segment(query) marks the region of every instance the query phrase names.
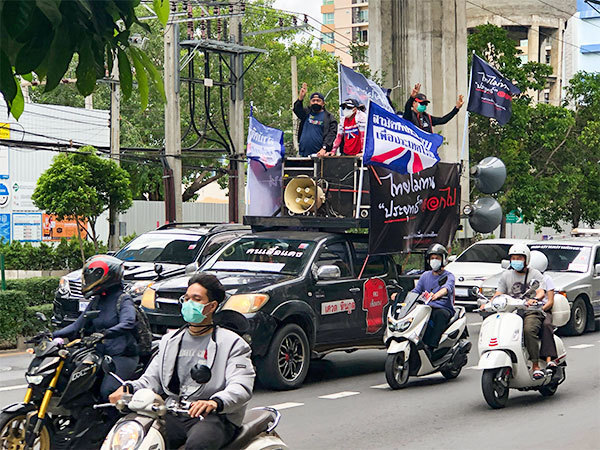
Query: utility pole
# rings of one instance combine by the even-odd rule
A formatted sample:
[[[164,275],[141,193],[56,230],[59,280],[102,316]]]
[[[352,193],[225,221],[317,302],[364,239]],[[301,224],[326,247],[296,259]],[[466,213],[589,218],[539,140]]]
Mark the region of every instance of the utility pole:
[[[292,109],[294,104],[298,97],[298,90],[297,67],[297,59],[295,55],[291,55],[291,79],[292,101]],[[297,154],[299,151],[299,146],[297,133],[298,125],[298,119],[292,110],[292,125],[293,145]]]
[[[232,76],[235,83],[231,89],[229,115],[229,127],[233,145],[233,159],[230,163],[230,181],[229,185],[230,207],[229,221],[241,222],[245,211],[245,154],[244,135],[245,123],[244,116],[243,83],[241,77],[243,70],[243,54],[235,53],[231,58],[231,66]],[[240,2],[236,0],[230,0],[230,11],[235,15],[229,18],[229,33],[231,42],[242,45],[242,16],[234,16],[241,12]]]
[[[165,187],[172,187],[172,189],[165,189],[165,203],[166,221],[171,222],[182,222],[182,180],[180,106],[179,57],[179,27],[177,23],[167,23],[164,44],[164,80],[166,100],[165,111],[165,152],[168,168],[164,171]],[[176,7],[176,3],[172,1],[172,8]]]
[[[120,164],[120,96],[119,73],[118,66],[115,60],[112,72],[112,79],[110,85],[111,92],[110,101],[110,154],[112,159],[118,164]],[[118,250],[120,242],[119,237],[119,217],[118,212],[110,206],[109,211],[109,226],[108,249],[112,251]],[[91,101],[92,97],[91,95],[85,98],[86,106],[92,106]]]

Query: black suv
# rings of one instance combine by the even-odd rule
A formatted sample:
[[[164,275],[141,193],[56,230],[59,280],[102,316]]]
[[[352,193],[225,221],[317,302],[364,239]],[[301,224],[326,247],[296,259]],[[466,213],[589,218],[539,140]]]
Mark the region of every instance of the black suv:
[[[113,255],[125,262],[124,280],[126,288],[134,297],[140,296],[151,283],[157,280],[196,271],[200,265],[226,244],[242,235],[250,232],[250,227],[238,224],[211,224],[182,223],[164,225],[156,230],[145,233],[134,239]],[[87,301],[83,296],[81,290],[81,270],[77,270],[62,277],[55,295],[53,320],[54,326],[63,327],[74,321],[87,305]]]
[[[393,280],[398,280],[398,269],[391,256],[370,256],[365,265],[368,243],[368,235],[332,232],[279,230],[258,232],[244,236],[225,247],[202,266],[201,271],[215,274],[226,287],[228,298],[222,308],[240,311],[250,320],[250,332],[243,336],[251,345],[259,379],[265,386],[277,389],[292,389],[300,386],[305,378],[311,358],[319,358],[332,351],[365,348],[384,348],[383,338],[388,302],[387,285]],[[189,274],[159,282],[148,288],[144,294],[142,302],[154,332],[162,333],[183,324],[180,312],[180,298],[187,288]],[[406,291],[414,287],[414,277],[402,277]]]

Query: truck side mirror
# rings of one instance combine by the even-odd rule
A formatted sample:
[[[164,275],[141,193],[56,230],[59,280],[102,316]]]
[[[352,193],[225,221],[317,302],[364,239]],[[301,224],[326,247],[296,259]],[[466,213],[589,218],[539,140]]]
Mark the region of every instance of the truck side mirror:
[[[457,258],[457,255],[452,255],[447,258],[448,263],[454,262]]]
[[[197,261],[195,261],[185,266],[185,273],[186,275],[190,275],[194,273],[199,269],[199,265]]]
[[[328,280],[337,279],[341,278],[341,272],[339,267],[335,265],[323,265],[318,268],[316,276],[317,280]]]
[[[595,276],[600,276],[600,263],[599,263],[595,265],[594,277]]]

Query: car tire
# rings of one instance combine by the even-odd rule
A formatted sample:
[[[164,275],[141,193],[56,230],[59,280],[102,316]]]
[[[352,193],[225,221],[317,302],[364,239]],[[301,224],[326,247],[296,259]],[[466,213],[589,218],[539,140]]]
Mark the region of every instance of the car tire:
[[[310,361],[310,348],[308,339],[304,330],[296,324],[286,324],[275,333],[265,357],[257,359],[257,375],[262,385],[268,388],[276,390],[289,390],[298,388],[302,385],[307,374]]]
[[[561,332],[567,335],[571,335],[576,336],[580,335],[584,333],[587,325],[587,316],[588,312],[586,304],[582,297],[577,297],[573,303],[571,310],[571,316],[569,321],[566,325],[561,328]]]

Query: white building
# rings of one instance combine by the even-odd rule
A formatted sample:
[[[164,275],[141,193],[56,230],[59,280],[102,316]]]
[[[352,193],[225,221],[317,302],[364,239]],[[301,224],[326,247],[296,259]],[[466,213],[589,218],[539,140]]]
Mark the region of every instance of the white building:
[[[568,81],[577,71],[600,72],[600,5],[594,5],[597,10],[583,0],[577,0],[577,12],[568,22],[565,34],[565,41],[572,43],[570,50],[566,55],[564,79]]]

